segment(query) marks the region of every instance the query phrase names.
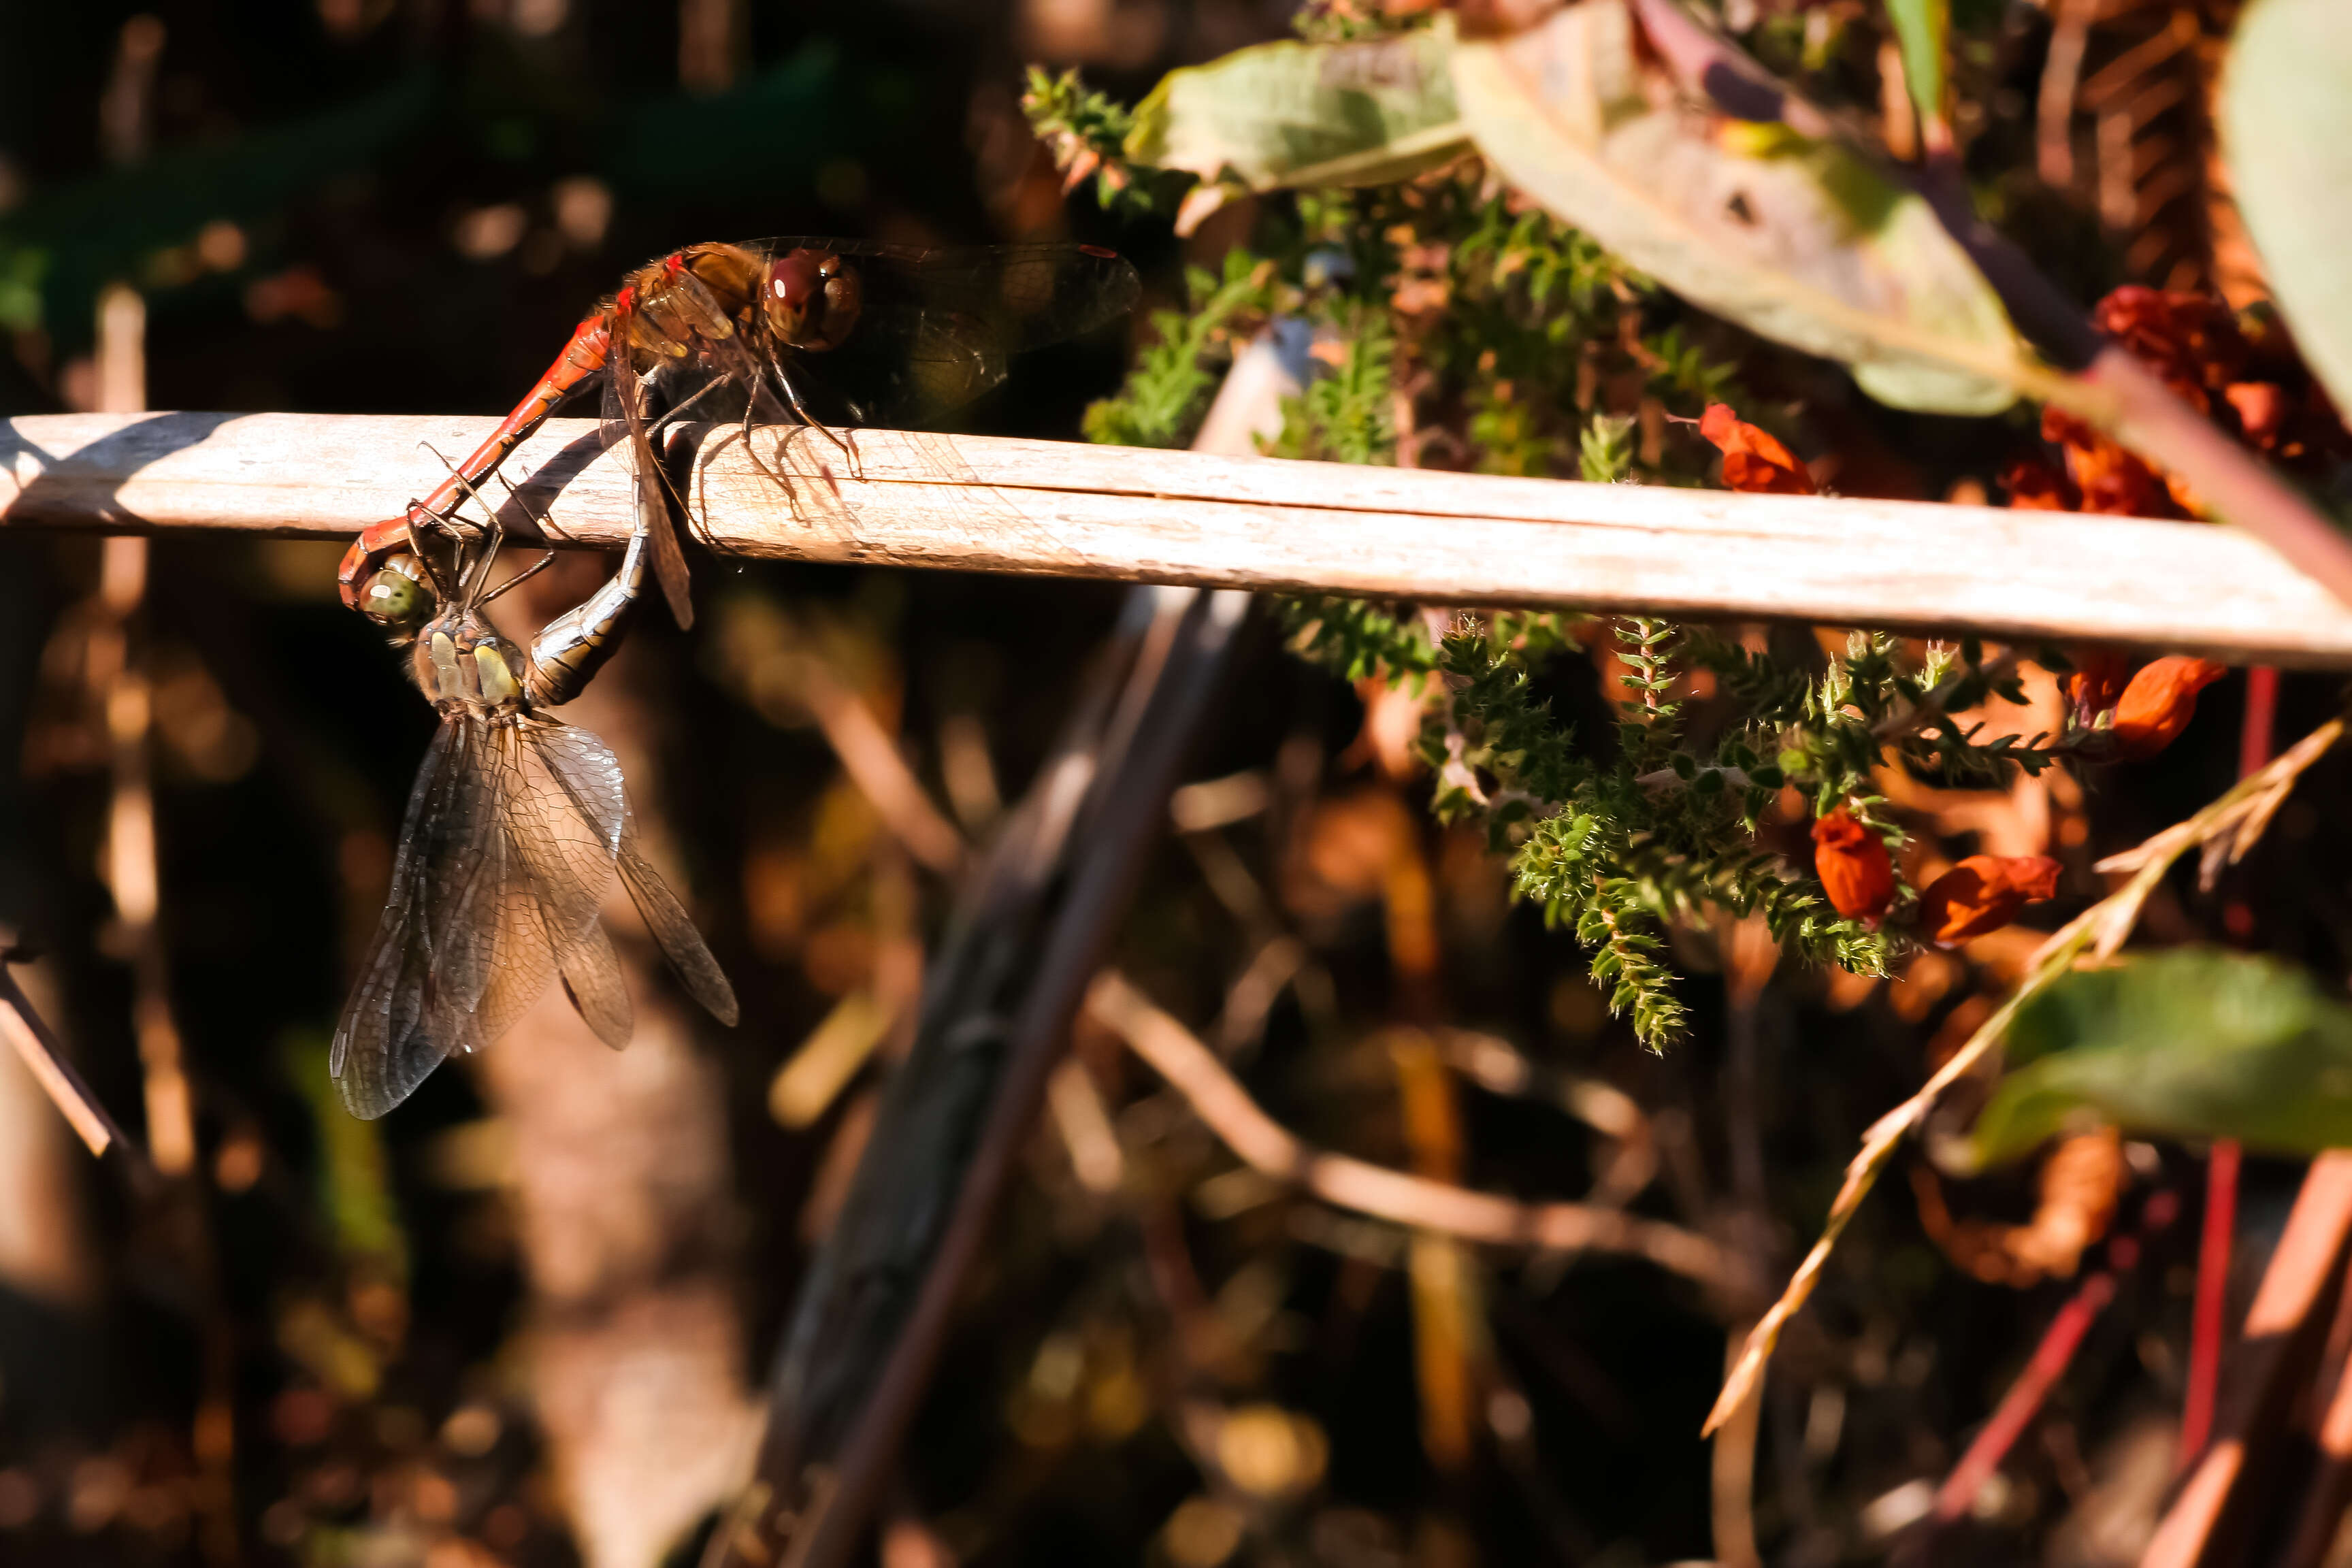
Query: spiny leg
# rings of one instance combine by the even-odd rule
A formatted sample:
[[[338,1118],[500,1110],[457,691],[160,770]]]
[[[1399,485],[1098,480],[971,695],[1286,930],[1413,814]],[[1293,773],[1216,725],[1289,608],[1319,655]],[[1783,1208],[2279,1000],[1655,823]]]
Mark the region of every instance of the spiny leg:
[[[478,605],[487,605],[551,565],[556,554],[552,550],[547,550],[531,564],[520,570],[482,595],[478,602]]]
[[[810,412],[788,374],[781,360],[771,361],[770,367],[793,414],[806,426],[813,428],[833,443],[842,453],[850,465],[852,478],[863,478],[855,448],[841,434]]]
[[[466,603],[478,605],[481,601],[480,595],[503,542],[504,528],[493,513],[485,548],[477,561],[469,584],[460,582]]]
[[[461,471],[427,442],[420,442],[419,446],[441,462],[463,497],[480,507],[492,526],[496,525],[497,512]],[[427,511],[449,526],[457,521],[454,509],[450,514]],[[421,509],[425,503],[412,502]]]

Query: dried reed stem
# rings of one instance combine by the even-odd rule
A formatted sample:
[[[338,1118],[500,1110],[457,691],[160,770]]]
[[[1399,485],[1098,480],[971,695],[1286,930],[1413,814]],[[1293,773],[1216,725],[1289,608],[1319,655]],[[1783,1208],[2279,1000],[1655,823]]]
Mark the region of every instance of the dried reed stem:
[[[1088,1011],[1167,1079],[1224,1144],[1255,1170],[1334,1205],[1419,1229],[1486,1244],[1632,1254],[1717,1289],[1739,1287],[1739,1268],[1714,1241],[1681,1227],[1588,1205],[1555,1202],[1530,1203],[1472,1190],[1317,1149],[1275,1121],[1198,1038],[1114,971],[1099,974],[1087,999]]]
[[[715,549],[740,555],[1276,590],[1317,590],[1472,606],[1567,606],[1979,633],[1998,637],[2109,640],[2294,666],[2352,665],[2352,612],[2248,533],[2198,524],[1909,502],[1703,492],[874,430],[855,432],[856,474],[828,443],[774,429],[705,433],[693,481]],[[194,527],[341,540],[427,490],[441,470],[429,452],[468,450],[490,423],[483,418],[163,414],[31,416],[0,424],[0,525],[147,531]],[[551,421],[508,466],[522,489],[505,508],[520,538],[533,532],[532,511],[552,506],[551,534],[579,544],[617,546],[631,524],[631,491],[620,455],[600,450],[591,421]],[[793,477],[790,494],[759,467],[778,460]]]

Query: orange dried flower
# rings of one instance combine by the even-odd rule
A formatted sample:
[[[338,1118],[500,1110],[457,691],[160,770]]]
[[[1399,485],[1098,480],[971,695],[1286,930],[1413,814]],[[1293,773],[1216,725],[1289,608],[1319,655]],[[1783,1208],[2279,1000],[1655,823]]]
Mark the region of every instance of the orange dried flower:
[[[2063,471],[2041,457],[2026,456],[2012,460],[1999,479],[2010,495],[2010,506],[2014,509],[2072,511],[2079,509],[2082,498]]]
[[[2171,502],[2165,480],[2146,462],[2084,421],[2054,406],[2044,409],[2042,437],[2063,447],[2068,477],[2080,494],[2076,510],[2109,515],[2169,517],[2180,515]]]
[[[2352,437],[2275,318],[2255,311],[2241,320],[2221,300],[2207,295],[2126,285],[2108,295],[2094,310],[2093,322],[2188,404],[2272,458],[2316,478],[2352,448]],[[2042,436],[2063,448],[2068,480],[2061,487],[2023,465],[2014,468],[2009,480],[2013,507],[2161,517],[2201,514],[2205,509],[2198,493],[2178,478],[2152,466],[2083,420],[2053,406],[2043,411]]]
[[[2095,645],[2086,645],[2067,650],[2074,668],[2061,682],[2061,689],[2079,717],[2086,723],[2116,705],[2131,676],[2131,658],[2124,650]]]
[[[2196,291],[2161,291],[2143,286],[2127,285],[2111,291],[2094,310],[2094,324],[2168,383],[2174,392],[2202,412],[2210,410],[2210,396],[2238,378],[2249,354],[2249,342],[2225,301]]]
[[[1817,493],[1806,468],[1776,437],[1749,423],[1738,420],[1728,405],[1708,405],[1699,423],[1701,435],[1724,453],[1723,476],[1727,487],[1741,492],[1807,495]]]
[[[2052,858],[1970,856],[1932,882],[1920,897],[1918,930],[1938,946],[1948,948],[2010,924],[2024,904],[2044,901],[2055,895],[2062,866]]]
[[[2266,453],[2277,452],[2284,441],[2292,407],[2285,393],[2277,384],[2267,382],[2240,382],[2224,388],[2223,397],[2236,415],[2249,442]]]
[[[2116,705],[2113,732],[2119,759],[2137,761],[2154,756],[2175,740],[2194,715],[2197,693],[2227,673],[2226,667],[2202,658],[2177,656],[2157,659],[2139,670],[2127,685]]]
[[[1815,846],[1815,869],[1832,903],[1841,915],[1875,924],[1891,903],[1895,890],[1894,870],[1886,847],[1878,834],[1856,820],[1845,806],[1838,805],[1814,822],[1811,832]]]

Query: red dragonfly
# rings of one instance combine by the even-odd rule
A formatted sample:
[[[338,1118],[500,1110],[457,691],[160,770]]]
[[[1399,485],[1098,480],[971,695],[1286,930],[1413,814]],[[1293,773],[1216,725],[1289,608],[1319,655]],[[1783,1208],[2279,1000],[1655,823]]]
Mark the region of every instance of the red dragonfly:
[[[330,1068],[352,1113],[371,1120],[396,1107],[451,1052],[478,1050],[493,1041],[560,975],[574,1005],[602,1040],[620,1048],[634,1032],[631,1002],[599,912],[616,875],[689,995],[730,1026],[739,1017],[733,990],[685,910],[641,851],[619,764],[603,741],[543,711],[575,697],[613,649],[640,595],[654,540],[641,521],[615,576],[582,605],[547,624],[527,654],[491,627],[483,607],[539,566],[486,588],[503,536],[497,522],[475,536],[436,516],[418,525],[415,552],[394,555],[366,588],[367,611],[410,645],[410,673],[442,719],[408,801],[385,911],[333,1037]]]
[[[837,239],[777,238],[691,246],[638,268],[584,321],[525,399],[431,496],[362,532],[343,559],[338,579],[345,605],[364,610],[363,591],[383,563],[478,486],[573,391],[602,379],[607,444],[627,443],[635,474],[640,526],[650,539],[652,572],[680,626],[690,624],[687,565],[668,520],[668,481],[651,443],[662,423],[690,414],[701,421],[740,420],[743,426],[795,422],[815,427],[849,452],[833,425],[915,425],[970,401],[1004,379],[1012,355],[1091,331],[1129,310],[1139,289],[1133,266],[1100,247],[1067,244],[925,249]]]

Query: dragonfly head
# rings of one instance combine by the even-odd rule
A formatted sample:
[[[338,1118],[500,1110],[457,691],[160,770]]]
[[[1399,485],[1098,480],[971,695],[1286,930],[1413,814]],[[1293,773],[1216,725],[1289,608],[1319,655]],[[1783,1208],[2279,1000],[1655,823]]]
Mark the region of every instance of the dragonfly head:
[[[464,709],[496,715],[516,712],[522,704],[529,660],[521,648],[499,634],[477,610],[457,607],[435,617],[417,633],[412,655],[413,673],[421,690],[440,710]]]
[[[859,276],[845,258],[834,252],[800,247],[772,260],[765,268],[761,285],[761,308],[770,331],[783,342],[803,350],[821,351],[840,346],[854,327],[864,301]]]
[[[425,569],[415,554],[404,552],[391,556],[363,588],[358,607],[373,620],[392,631],[398,641],[405,642],[434,614],[438,599]]]

